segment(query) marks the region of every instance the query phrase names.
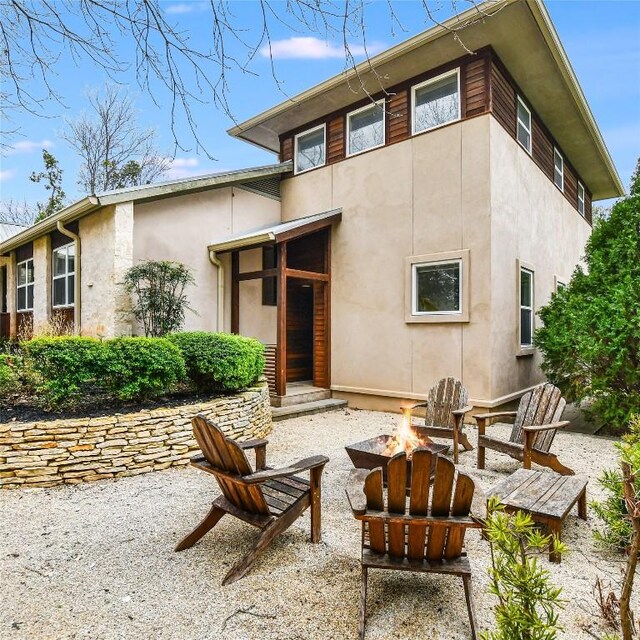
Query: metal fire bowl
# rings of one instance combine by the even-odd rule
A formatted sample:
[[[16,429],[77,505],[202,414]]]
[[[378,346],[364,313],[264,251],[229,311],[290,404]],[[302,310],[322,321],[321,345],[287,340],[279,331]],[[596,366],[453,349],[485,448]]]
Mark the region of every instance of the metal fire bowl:
[[[388,442],[394,436],[388,435],[383,435],[347,446],[345,448],[355,468],[373,469],[382,467],[385,486],[387,483],[387,464],[391,457],[383,454]],[[434,477],[436,460],[435,454],[445,454],[449,449],[449,445],[443,445],[434,443],[427,438],[428,442],[422,446],[431,451],[433,455],[432,462],[431,476]],[[407,486],[410,487],[411,477],[411,460],[409,456],[407,459]],[[416,432],[420,433],[420,428],[412,427]]]

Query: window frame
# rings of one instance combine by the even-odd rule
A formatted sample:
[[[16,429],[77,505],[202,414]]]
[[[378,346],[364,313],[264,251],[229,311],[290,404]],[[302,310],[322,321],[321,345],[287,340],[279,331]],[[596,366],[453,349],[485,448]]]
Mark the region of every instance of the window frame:
[[[386,145],[386,102],[385,97],[381,99],[370,103],[347,113],[345,117],[346,129],[346,139],[345,144],[346,150],[345,157],[352,157],[368,151],[382,147]],[[374,108],[378,109],[381,107],[382,114],[382,130],[383,134],[381,143],[359,151],[352,152],[350,148],[351,118],[353,116],[364,111]]]
[[[583,183],[579,179],[577,182],[577,208],[578,212],[583,218],[586,217],[586,191]],[[582,192],[582,199],[580,195],[581,190]]]
[[[414,136],[434,130],[452,123],[461,121],[462,117],[461,82],[460,66],[448,71],[411,86],[411,135]],[[458,107],[457,117],[450,120],[428,128],[416,131],[416,118],[415,114],[416,108],[416,93],[419,89],[442,80],[455,74],[457,81]]]
[[[556,187],[564,194],[564,157],[557,147],[554,146],[554,150],[553,157],[554,157],[553,164],[554,170],[553,182]],[[560,161],[560,180],[561,184],[559,186],[556,182],[556,176],[557,168],[556,161],[559,157]]]
[[[52,309],[60,309],[75,308],[75,289],[74,292],[74,302],[69,304],[69,276],[74,276],[74,288],[75,284],[76,273],[75,269],[77,258],[75,251],[75,241],[59,246],[52,250],[51,255],[51,301]],[[55,281],[65,278],[65,298],[66,302],[63,304],[55,304]],[[54,275],[55,254],[65,249],[65,273],[60,275]],[[68,250],[72,245],[74,248],[74,269],[71,273],[68,270],[69,259]]]
[[[532,130],[532,112],[520,95],[516,95],[516,140],[520,146],[526,150],[529,155],[532,155],[532,143],[533,139]],[[529,135],[529,143],[528,147],[521,142],[518,136],[518,125],[521,123]],[[518,105],[522,106],[528,114],[529,118],[528,128],[520,119]]]
[[[324,122],[320,124],[299,133],[294,136],[294,174],[296,175],[304,173],[327,165],[327,139],[326,124]],[[298,140],[300,138],[320,130],[321,128],[323,130],[323,134],[324,156],[323,163],[309,168],[300,170],[298,167]]]
[[[469,249],[405,257],[405,323],[460,323],[469,322],[470,306]],[[427,265],[449,264],[453,262],[459,263],[460,276],[459,311],[446,311],[416,312],[416,283],[417,267]]]
[[[28,290],[30,286],[33,290],[33,297],[35,302],[35,269],[33,256],[31,257],[16,263],[16,308],[17,313],[33,312],[34,306],[28,307]],[[18,276],[21,265],[27,265],[30,261],[32,264],[31,272],[33,275],[33,281],[27,281],[22,285],[18,284]],[[18,291],[25,288],[25,307],[21,308],[20,309]],[[26,275],[30,270],[26,267]]]
[[[532,265],[518,260],[517,263],[517,323],[517,334],[516,338],[517,342],[517,356],[525,356],[535,354],[535,349],[533,339],[535,331],[535,270]],[[521,314],[523,309],[527,309],[531,315],[531,343],[522,343],[522,325]],[[523,270],[531,274],[531,289],[530,306],[522,305],[522,276]]]

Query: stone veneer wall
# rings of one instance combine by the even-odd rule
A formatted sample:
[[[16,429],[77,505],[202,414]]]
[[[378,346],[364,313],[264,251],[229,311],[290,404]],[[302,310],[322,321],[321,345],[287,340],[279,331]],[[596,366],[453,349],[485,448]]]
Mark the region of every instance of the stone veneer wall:
[[[265,437],[272,429],[269,393],[266,383],[262,382],[255,386],[237,394],[217,398],[207,402],[147,410],[139,412],[96,417],[0,424],[0,488],[37,487],[48,487],[64,483],[73,484],[108,478],[131,476],[188,463],[198,446],[192,434],[191,418],[198,413],[211,417],[230,437],[240,440]]]

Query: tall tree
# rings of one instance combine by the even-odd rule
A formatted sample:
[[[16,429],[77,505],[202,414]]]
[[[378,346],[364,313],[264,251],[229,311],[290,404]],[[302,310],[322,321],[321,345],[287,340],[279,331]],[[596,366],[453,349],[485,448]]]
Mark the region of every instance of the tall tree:
[[[64,206],[66,195],[62,187],[62,180],[63,170],[60,168],[58,160],[49,152],[43,148],[42,153],[43,160],[45,167],[43,171],[31,173],[30,180],[37,183],[44,182],[44,187],[49,193],[49,197],[45,203],[37,203],[37,214],[35,220],[37,222],[53,214]]]
[[[114,85],[108,85],[103,92],[93,91],[88,94],[90,111],[73,120],[68,120],[63,137],[78,153],[82,160],[78,181],[82,191],[92,193],[150,183],[165,173],[169,166],[169,160],[156,150],[156,134],[153,128],[142,129],[137,122],[137,112],[132,97]]]

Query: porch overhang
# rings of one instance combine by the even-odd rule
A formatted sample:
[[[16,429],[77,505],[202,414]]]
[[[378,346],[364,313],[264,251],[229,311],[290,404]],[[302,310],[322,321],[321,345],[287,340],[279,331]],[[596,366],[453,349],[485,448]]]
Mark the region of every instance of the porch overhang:
[[[286,222],[259,228],[230,236],[208,246],[209,251],[218,254],[227,252],[253,248],[270,244],[277,244],[309,234],[331,226],[341,221],[342,215],[342,209],[339,208]]]

